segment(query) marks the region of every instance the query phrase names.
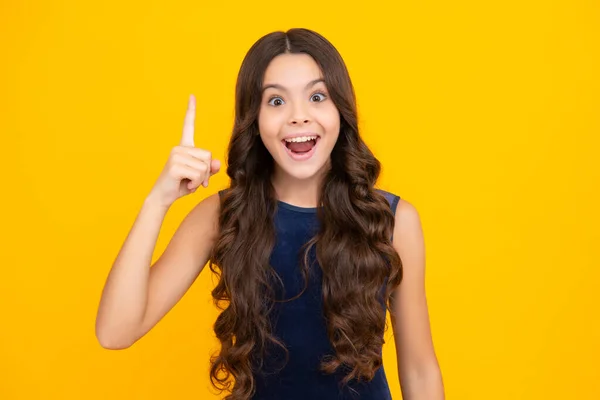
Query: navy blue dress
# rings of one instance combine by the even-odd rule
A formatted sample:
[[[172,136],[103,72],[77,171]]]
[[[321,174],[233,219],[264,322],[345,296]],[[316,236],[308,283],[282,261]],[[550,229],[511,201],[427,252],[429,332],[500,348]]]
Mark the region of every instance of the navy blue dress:
[[[317,263],[310,270],[308,287],[302,295],[294,300],[283,302],[276,302],[272,314],[273,334],[284,342],[289,352],[289,359],[286,365],[283,350],[279,349],[280,354],[270,354],[265,360],[264,369],[255,375],[257,387],[253,400],[320,400],[347,399],[370,400],[392,400],[383,365],[378,369],[373,379],[368,382],[352,381],[340,390],[339,382],[343,376],[342,372],[330,375],[318,371],[321,357],[327,354],[334,354],[334,350],[329,340],[322,310],[321,284],[322,272]],[[319,226],[315,208],[305,208],[278,201],[277,212],[274,219],[276,230],[276,243],[270,259],[271,264],[283,281],[285,293],[276,290],[278,298],[290,299],[301,292],[304,286],[304,281],[298,261],[302,246],[317,233]],[[394,214],[400,197],[389,192],[377,189],[386,197]],[[316,260],[314,245],[311,250],[309,261]]]

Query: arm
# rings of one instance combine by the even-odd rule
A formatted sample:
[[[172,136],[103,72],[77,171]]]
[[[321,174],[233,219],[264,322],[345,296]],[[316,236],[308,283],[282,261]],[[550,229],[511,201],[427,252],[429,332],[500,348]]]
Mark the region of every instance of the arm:
[[[198,276],[206,264],[218,230],[219,197],[215,194],[201,201],[183,220],[160,258],[150,267],[151,259],[162,223],[168,208],[159,205],[148,196],[110,271],[103,290],[96,320],[96,337],[102,346],[109,349],[123,349],[131,346],[157,324],[184,295]]]
[[[425,289],[425,249],[422,229],[418,212],[412,204],[401,199],[397,207],[394,231],[393,246],[400,255],[403,265],[403,280],[399,287],[392,293],[390,309],[397,354],[398,374],[400,381],[403,398],[407,400],[444,400],[444,391],[441,373],[434,349],[429,321]]]

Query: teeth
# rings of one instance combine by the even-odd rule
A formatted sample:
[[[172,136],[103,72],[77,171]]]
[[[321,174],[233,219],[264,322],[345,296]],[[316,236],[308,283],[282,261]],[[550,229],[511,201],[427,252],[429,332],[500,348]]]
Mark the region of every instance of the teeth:
[[[316,140],[317,138],[317,136],[302,136],[304,137],[299,137],[287,139],[284,140],[287,142],[305,142],[311,140]]]

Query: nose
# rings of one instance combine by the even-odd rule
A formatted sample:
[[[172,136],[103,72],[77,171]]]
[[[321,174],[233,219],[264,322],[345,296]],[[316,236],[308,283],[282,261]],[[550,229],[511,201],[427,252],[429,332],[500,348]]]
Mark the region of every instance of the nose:
[[[298,119],[294,118],[290,120],[290,122],[293,126],[294,125],[305,123],[308,123],[309,121],[310,120],[306,118],[304,119]]]
[[[311,119],[309,115],[308,111],[305,107],[301,102],[300,104],[296,104],[293,108],[291,116],[288,122],[292,125],[300,125],[304,124],[309,123]]]

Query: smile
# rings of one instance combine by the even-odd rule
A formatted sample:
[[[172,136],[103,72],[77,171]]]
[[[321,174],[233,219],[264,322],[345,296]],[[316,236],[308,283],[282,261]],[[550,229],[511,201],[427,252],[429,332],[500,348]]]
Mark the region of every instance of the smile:
[[[296,161],[304,161],[310,159],[315,152],[317,147],[317,145],[321,138],[322,137],[318,136],[314,139],[302,142],[288,142],[282,139],[282,144],[284,147],[286,152],[290,158]]]

